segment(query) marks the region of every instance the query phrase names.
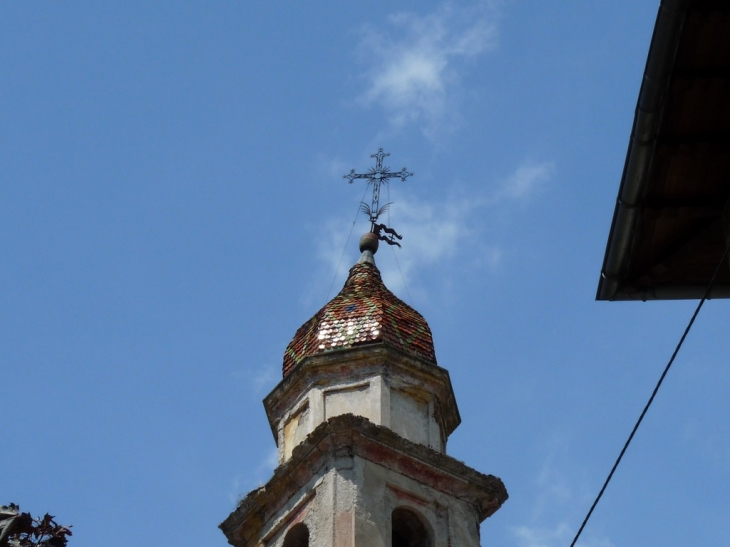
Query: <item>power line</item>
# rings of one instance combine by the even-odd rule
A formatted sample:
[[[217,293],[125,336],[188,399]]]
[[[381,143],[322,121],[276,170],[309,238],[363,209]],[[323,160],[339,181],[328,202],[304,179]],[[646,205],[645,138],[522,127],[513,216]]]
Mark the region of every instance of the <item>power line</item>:
[[[730,243],[726,248],[708,284],[703,296],[689,322],[664,370],[659,379],[648,401],[638,419],[605,481],[595,500],[590,508],[570,546],[574,547],[582,532],[613,476],[635,434],[654,399],[663,381],[674,361],[698,314],[708,296],[722,265],[725,261],[728,255],[730,248]]]
[[[353,231],[357,220],[358,214],[360,213],[359,204],[358,209],[353,220],[349,234],[343,248],[343,250],[333,276],[327,295],[327,299],[328,301],[341,266],[342,261],[347,250],[348,245]],[[367,190],[368,186],[366,186],[360,202],[361,204]]]
[[[414,305],[414,301],[411,295],[402,270],[394,247],[393,246],[392,250],[395,261],[397,266],[405,289],[409,299],[411,305]],[[388,224],[391,225],[390,216],[390,208],[387,212],[388,216]],[[390,202],[390,190],[389,185],[387,189],[388,197],[388,202]]]

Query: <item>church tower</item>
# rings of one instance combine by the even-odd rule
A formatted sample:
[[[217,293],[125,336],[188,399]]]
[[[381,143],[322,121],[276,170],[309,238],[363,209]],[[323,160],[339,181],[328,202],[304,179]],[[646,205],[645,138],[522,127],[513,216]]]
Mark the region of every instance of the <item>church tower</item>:
[[[299,329],[283,354],[283,379],[263,401],[278,449],[279,464],[268,484],[249,493],[220,527],[233,547],[480,547],[479,524],[499,509],[508,496],[501,479],[478,472],[446,454],[447,439],[461,421],[448,372],[437,365],[431,332],[425,318],[386,289],[374,260],[379,240],[392,243],[394,231],[377,224],[378,205],[374,196],[372,209],[366,207],[373,228],[360,239],[361,257],[351,269],[342,291]],[[393,176],[382,164],[382,148],[375,171]],[[388,177],[379,176],[375,188]]]

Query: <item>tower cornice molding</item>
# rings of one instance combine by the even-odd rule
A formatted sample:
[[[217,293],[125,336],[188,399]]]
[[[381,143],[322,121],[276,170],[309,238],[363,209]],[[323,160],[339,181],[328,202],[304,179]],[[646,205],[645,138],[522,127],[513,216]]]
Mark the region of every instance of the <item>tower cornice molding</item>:
[[[459,499],[473,506],[481,522],[498,510],[509,496],[500,478],[478,472],[460,461],[422,445],[407,440],[385,427],[376,425],[363,417],[346,414],[332,418],[321,424],[294,450],[291,458],[275,470],[272,478],[266,485],[250,493],[220,526],[230,544],[239,547],[253,545],[262,533],[264,524],[269,521],[301,490],[326,469],[351,468],[353,459],[359,457],[409,478],[437,491]]]
[[[448,371],[427,360],[400,350],[386,343],[376,343],[358,347],[338,349],[307,357],[292,373],[285,377],[263,400],[272,433],[278,444],[280,422],[287,412],[293,409],[307,392],[315,388],[325,389],[343,382],[354,383],[380,374],[397,384],[399,380],[415,389],[419,389],[436,398],[436,413],[445,439],[462,423]]]

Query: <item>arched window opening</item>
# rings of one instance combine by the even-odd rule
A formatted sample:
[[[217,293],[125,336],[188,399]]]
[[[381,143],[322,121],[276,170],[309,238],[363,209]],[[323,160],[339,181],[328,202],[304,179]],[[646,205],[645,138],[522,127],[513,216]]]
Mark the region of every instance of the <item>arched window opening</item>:
[[[309,547],[309,532],[307,527],[304,523],[299,523],[294,526],[288,531],[283,544],[283,547]]]
[[[392,547],[432,547],[431,535],[421,519],[414,511],[403,508],[396,508],[392,514]]]

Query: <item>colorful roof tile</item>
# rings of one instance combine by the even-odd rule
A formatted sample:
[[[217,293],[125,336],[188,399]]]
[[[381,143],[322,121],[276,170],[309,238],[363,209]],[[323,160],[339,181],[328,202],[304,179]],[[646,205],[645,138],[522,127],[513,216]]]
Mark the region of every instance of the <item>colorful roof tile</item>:
[[[362,260],[350,269],[348,278],[341,292],[300,328],[286,349],[283,362],[283,377],[289,375],[306,357],[330,351],[376,343],[383,343],[436,364],[436,359],[431,331],[425,319],[417,312],[399,299],[384,286],[379,271],[372,260]]]

